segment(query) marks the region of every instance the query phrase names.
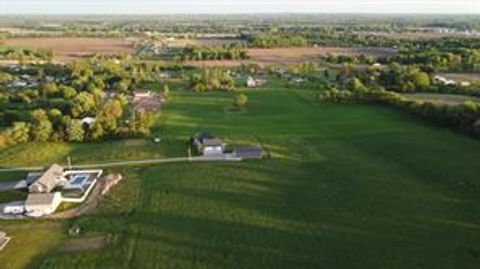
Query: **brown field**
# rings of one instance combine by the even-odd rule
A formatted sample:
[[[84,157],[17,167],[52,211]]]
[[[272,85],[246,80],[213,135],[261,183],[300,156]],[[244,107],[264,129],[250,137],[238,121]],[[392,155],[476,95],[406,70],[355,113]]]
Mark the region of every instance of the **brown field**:
[[[64,37],[50,37],[48,38],[14,38],[3,40],[2,43],[8,46],[16,46],[28,48],[37,48],[51,50],[53,51],[55,59],[61,61],[69,61],[93,55],[97,53],[108,54],[131,54],[135,52],[132,42],[126,40],[121,38],[86,38]]]
[[[480,98],[468,96],[452,94],[441,94],[419,93],[415,93],[413,94],[402,94],[403,96],[408,98],[410,99],[422,101],[436,103],[434,104],[449,105],[457,105],[462,104],[468,101],[479,102],[480,102]]]
[[[474,38],[479,36],[470,36],[460,33],[450,33],[430,32],[432,31],[424,32],[416,32],[411,31],[407,32],[364,32],[360,34],[367,36],[376,36],[383,37],[391,39],[416,40],[433,40],[442,38],[447,37],[455,37]]]
[[[176,39],[172,41],[167,42],[169,47],[178,48],[184,47],[188,45],[205,46],[221,46],[227,44],[243,42],[245,40],[237,39],[232,39],[212,38],[200,38],[196,39]]]
[[[237,66],[250,63],[264,65],[294,63],[302,62],[312,60],[322,55],[330,54],[355,55],[364,54],[376,56],[390,56],[395,54],[396,50],[385,48],[354,48],[332,47],[298,47],[296,48],[278,48],[266,49],[254,48],[249,50],[250,59],[246,60],[235,60],[213,61],[190,61],[189,64],[195,66]]]

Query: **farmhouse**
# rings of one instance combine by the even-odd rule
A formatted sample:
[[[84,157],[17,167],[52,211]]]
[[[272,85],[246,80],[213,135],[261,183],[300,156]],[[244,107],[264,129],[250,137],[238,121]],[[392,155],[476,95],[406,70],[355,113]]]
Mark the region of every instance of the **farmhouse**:
[[[223,154],[224,149],[224,145],[223,141],[219,138],[210,135],[205,133],[201,133],[196,135],[192,138],[194,144],[202,155],[207,156]]]
[[[6,235],[8,234],[4,233],[6,232],[0,231],[0,250],[3,250],[6,246],[10,240],[11,238]]]
[[[62,201],[62,197],[60,192],[55,192],[53,193],[33,193],[29,194],[25,203],[25,207],[26,215],[33,217],[38,217],[51,214],[56,210]]]
[[[261,159],[263,154],[262,148],[258,146],[239,146],[234,149],[233,154],[235,157],[240,158],[245,160],[252,159]]]
[[[50,167],[36,179],[29,185],[28,189],[30,193],[49,193],[57,186],[62,182],[67,180],[63,176],[63,169],[59,164],[54,164]]]

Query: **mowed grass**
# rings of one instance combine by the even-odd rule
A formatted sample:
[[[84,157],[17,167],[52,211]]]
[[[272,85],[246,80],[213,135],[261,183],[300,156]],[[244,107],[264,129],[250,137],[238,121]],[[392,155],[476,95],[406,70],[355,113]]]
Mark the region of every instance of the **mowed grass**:
[[[480,213],[478,206],[480,199],[479,142],[445,129],[436,127],[394,110],[373,106],[314,103],[311,92],[277,89],[247,92],[249,99],[246,111],[239,113],[231,112],[232,95],[228,93],[203,93],[175,92],[165,108],[161,121],[155,131],[176,149],[196,131],[204,130],[223,137],[230,143],[260,143],[267,149],[272,158],[238,163],[186,163],[118,169],[126,177],[103,202],[98,214],[64,222],[65,226],[80,225],[86,234],[111,234],[116,238],[105,250],[64,253],[55,247],[29,264],[30,268],[295,268],[477,268],[480,263]]]

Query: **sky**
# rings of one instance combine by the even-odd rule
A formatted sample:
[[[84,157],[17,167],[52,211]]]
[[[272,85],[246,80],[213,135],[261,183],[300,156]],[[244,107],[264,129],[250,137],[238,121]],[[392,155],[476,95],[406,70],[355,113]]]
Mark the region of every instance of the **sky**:
[[[0,14],[153,14],[218,13],[398,13],[461,13],[480,14],[480,0],[335,0],[221,0],[112,0],[0,0]]]

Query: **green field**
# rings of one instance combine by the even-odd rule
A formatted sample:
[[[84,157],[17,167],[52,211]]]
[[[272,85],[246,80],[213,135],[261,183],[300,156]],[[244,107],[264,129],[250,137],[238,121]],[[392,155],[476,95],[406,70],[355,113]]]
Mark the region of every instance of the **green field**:
[[[80,162],[100,161],[118,158],[138,158],[156,156],[184,156],[184,141],[196,131],[205,130],[223,137],[230,143],[259,143],[267,149],[271,158],[265,160],[236,163],[188,163],[116,169],[126,177],[104,201],[97,214],[63,222],[61,227],[50,227],[53,239],[48,245],[40,239],[44,235],[36,232],[49,223],[30,223],[33,231],[22,246],[13,244],[24,233],[17,223],[0,222],[0,230],[4,229],[14,236],[8,252],[0,253],[1,269],[21,268],[28,260],[28,268],[230,268],[478,268],[480,261],[480,171],[478,167],[480,143],[446,129],[436,127],[398,111],[376,106],[314,103],[311,92],[277,89],[247,92],[249,100],[246,111],[238,114],[229,110],[232,100],[230,93],[200,93],[174,92],[154,132],[165,140],[157,145],[146,145],[133,149],[119,141],[92,145],[57,144],[21,146],[0,154],[1,166],[30,165],[63,160],[68,154]],[[65,252],[59,245],[70,237],[63,231],[78,224],[87,235],[108,235],[112,238],[107,247],[99,251]]]

